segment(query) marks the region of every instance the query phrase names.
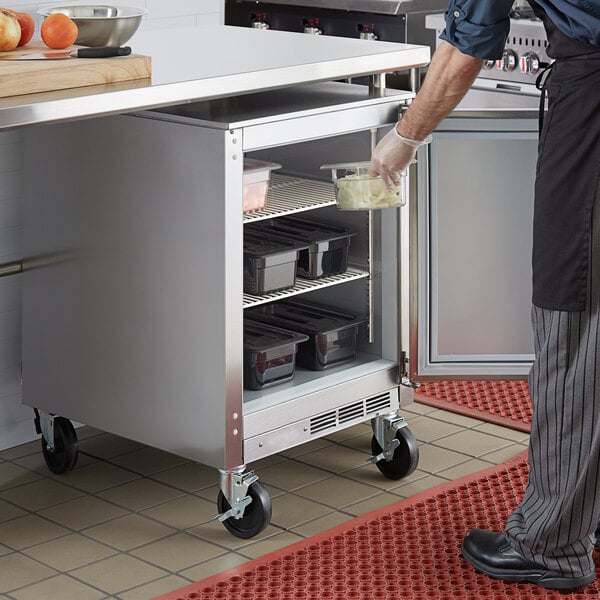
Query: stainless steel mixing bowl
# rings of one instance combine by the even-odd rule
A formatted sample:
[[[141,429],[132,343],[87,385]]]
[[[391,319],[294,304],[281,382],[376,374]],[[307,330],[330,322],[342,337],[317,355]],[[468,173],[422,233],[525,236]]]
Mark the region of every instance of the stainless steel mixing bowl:
[[[77,25],[79,32],[75,44],[86,46],[97,46],[114,45],[121,46],[131,38],[138,28],[143,16],[148,12],[145,8],[136,7],[101,5],[79,5],[75,6],[56,6],[41,8],[37,12],[44,17],[54,13],[63,13],[70,17]]]

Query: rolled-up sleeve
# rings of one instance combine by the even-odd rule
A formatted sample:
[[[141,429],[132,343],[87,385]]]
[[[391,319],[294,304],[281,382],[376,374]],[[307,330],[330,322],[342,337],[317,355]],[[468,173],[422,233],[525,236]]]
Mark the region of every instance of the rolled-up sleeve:
[[[509,16],[514,0],[451,0],[447,11],[445,15],[446,27],[440,38],[450,43],[462,52],[475,58],[496,60],[501,57],[508,33],[509,27]]]

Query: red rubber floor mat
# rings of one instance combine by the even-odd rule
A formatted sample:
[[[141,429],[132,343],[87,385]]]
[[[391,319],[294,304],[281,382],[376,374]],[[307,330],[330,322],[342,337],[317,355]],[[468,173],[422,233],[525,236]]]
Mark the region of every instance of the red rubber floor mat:
[[[421,403],[525,432],[529,432],[532,418],[532,408],[527,381],[521,380],[496,380],[492,381],[443,381],[422,383],[415,393],[415,401]]]
[[[462,539],[467,530],[476,527],[500,531],[523,495],[528,473],[525,452],[501,465],[440,486],[354,519],[318,535],[162,596],[160,600],[436,600],[464,599],[529,600],[533,598],[564,599],[565,594],[528,584],[506,583],[477,573],[460,555]],[[600,584],[592,584],[583,590],[566,595],[572,600],[599,599]]]

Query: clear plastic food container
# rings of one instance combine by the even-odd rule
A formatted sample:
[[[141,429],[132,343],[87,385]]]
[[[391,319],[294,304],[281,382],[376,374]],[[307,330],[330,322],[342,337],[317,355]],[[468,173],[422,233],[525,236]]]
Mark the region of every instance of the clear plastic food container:
[[[406,172],[401,173],[401,184],[391,192],[387,190],[380,176],[373,177],[369,174],[370,162],[364,162],[328,165],[322,165],[321,170],[331,170],[331,175],[335,188],[337,207],[342,210],[368,210],[403,206],[407,200],[407,183]]]
[[[243,212],[247,213],[265,208],[271,175],[271,171],[281,168],[280,164],[248,158],[244,158],[243,187]]]

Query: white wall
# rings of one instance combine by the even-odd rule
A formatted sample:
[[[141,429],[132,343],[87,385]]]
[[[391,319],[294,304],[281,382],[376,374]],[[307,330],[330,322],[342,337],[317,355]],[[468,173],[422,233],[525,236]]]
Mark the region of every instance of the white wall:
[[[20,401],[21,319],[21,285],[20,276],[0,278],[0,450],[32,440],[36,437],[33,425],[33,412],[31,408],[22,406]],[[21,259],[22,191],[22,149],[21,136],[18,131],[0,132],[0,263]],[[112,5],[144,6],[149,11],[139,30],[223,23],[223,0],[126,0]],[[36,12],[39,7],[60,5],[61,1],[34,4],[26,0],[12,0],[2,6],[31,14],[36,21],[36,33],[34,37],[39,39],[40,18]],[[65,5],[76,5],[78,0],[69,0]],[[79,4],[89,4],[88,0],[84,0]],[[135,52],[134,38],[131,44]]]

